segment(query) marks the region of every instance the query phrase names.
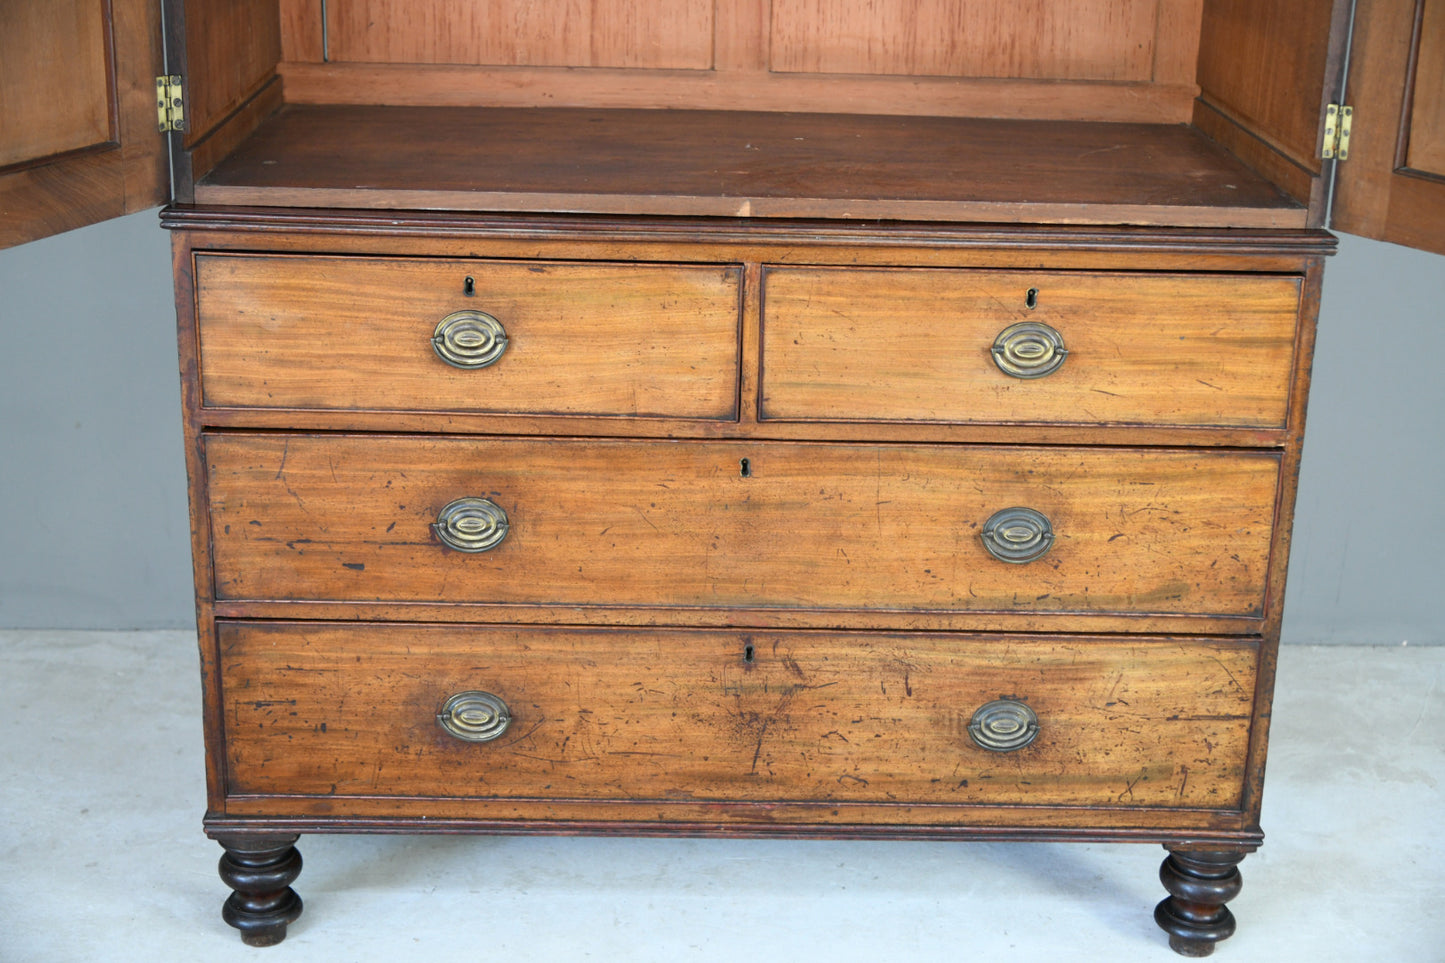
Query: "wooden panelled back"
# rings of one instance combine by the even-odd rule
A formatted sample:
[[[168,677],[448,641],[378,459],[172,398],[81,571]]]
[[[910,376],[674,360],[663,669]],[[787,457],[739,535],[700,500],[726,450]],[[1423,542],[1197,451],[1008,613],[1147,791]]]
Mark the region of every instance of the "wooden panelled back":
[[[1152,81],[1156,23],[1161,0],[1081,0],[1067,5],[1033,0],[998,3],[969,3],[962,0],[881,0],[864,4],[825,0],[774,0],[771,6],[771,67],[774,71],[1006,78]]]
[[[709,69],[712,64],[713,4],[710,0],[573,0],[541,4],[523,0],[365,0],[327,4],[327,58],[333,62],[357,62],[473,65]]]
[[[716,108],[1184,122],[1189,117],[1202,0],[879,0],[865,4],[831,0],[568,0],[542,4],[519,0],[333,0],[324,6],[299,0],[278,0],[288,100],[302,102]]]

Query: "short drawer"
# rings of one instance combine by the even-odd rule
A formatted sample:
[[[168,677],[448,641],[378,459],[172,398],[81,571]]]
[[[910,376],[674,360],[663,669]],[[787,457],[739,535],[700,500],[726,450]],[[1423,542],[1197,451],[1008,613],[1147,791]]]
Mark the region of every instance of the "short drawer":
[[[223,622],[218,627],[229,794],[309,794],[331,798],[389,796],[535,801],[540,799],[678,803],[731,800],[1237,808],[1241,802],[1258,650],[1246,642],[1087,638],[1064,641],[937,635],[695,631]],[[980,709],[1001,701],[986,729],[970,734]],[[948,813],[917,811],[899,819],[948,820]],[[998,722],[1023,717],[1020,729]]]
[[[731,419],[736,413],[741,271],[738,267],[264,255],[197,254],[195,272],[202,396],[205,405],[332,410],[408,410]]]
[[[907,269],[773,268],[765,272],[761,418],[781,420],[892,421],[1279,428],[1286,425],[1301,288],[1298,277]]]
[[[205,449],[217,595],[220,599],[459,602],[545,605],[947,612],[1180,614],[1256,618],[1262,616],[1280,463],[1279,453],[1207,450],[516,439],[235,433],[206,436]]]

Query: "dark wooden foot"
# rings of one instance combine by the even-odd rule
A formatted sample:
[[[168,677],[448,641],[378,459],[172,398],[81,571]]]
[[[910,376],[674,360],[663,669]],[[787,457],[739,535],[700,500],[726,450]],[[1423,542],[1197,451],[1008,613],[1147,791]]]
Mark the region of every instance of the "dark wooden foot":
[[[1242,878],[1237,868],[1245,853],[1221,851],[1172,851],[1160,867],[1160,879],[1170,896],[1158,904],[1154,914],[1157,924],[1169,934],[1171,948],[1183,956],[1202,957],[1212,954],[1215,943],[1232,935],[1236,927],[1235,919],[1225,904],[1240,893]]]
[[[295,921],[302,913],[302,901],[290,886],[302,869],[301,856],[293,844],[299,839],[296,835],[270,836],[228,835],[217,837],[217,841],[226,849],[219,862],[219,873],[223,881],[234,891],[223,906],[222,915],[226,922],[240,931],[243,941],[250,946],[269,946],[284,941],[288,924]]]

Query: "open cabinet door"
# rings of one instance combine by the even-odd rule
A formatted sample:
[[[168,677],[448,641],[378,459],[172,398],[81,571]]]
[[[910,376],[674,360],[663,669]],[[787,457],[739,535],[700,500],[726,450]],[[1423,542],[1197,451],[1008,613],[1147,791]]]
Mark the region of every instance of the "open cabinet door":
[[[1338,230],[1445,254],[1445,1],[1428,0],[1358,0],[1345,99],[1354,108],[1348,160],[1338,162],[1331,227]]]
[[[0,249],[160,204],[166,199],[169,179],[166,137],[158,132],[155,79],[162,71],[160,9],[155,0],[0,0]]]

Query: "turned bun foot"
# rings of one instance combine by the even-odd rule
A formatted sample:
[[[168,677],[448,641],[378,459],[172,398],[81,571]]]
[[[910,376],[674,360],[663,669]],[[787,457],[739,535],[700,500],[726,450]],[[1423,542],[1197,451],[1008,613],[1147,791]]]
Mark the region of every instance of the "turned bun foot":
[[[1212,954],[1216,943],[1234,934],[1236,925],[1233,915],[1224,904],[1239,894],[1243,880],[1236,866],[1244,857],[1244,853],[1172,851],[1160,867],[1160,879],[1170,896],[1157,905],[1154,915],[1157,924],[1169,934],[1170,947],[1182,956],[1204,957]]]
[[[294,844],[298,837],[292,835],[261,837],[239,836],[217,837],[225,851],[218,866],[221,879],[234,890],[223,906],[222,917],[230,925],[239,930],[244,944],[258,947],[275,945],[285,940],[287,925],[301,916],[303,902],[290,886],[302,869],[302,859]]]

